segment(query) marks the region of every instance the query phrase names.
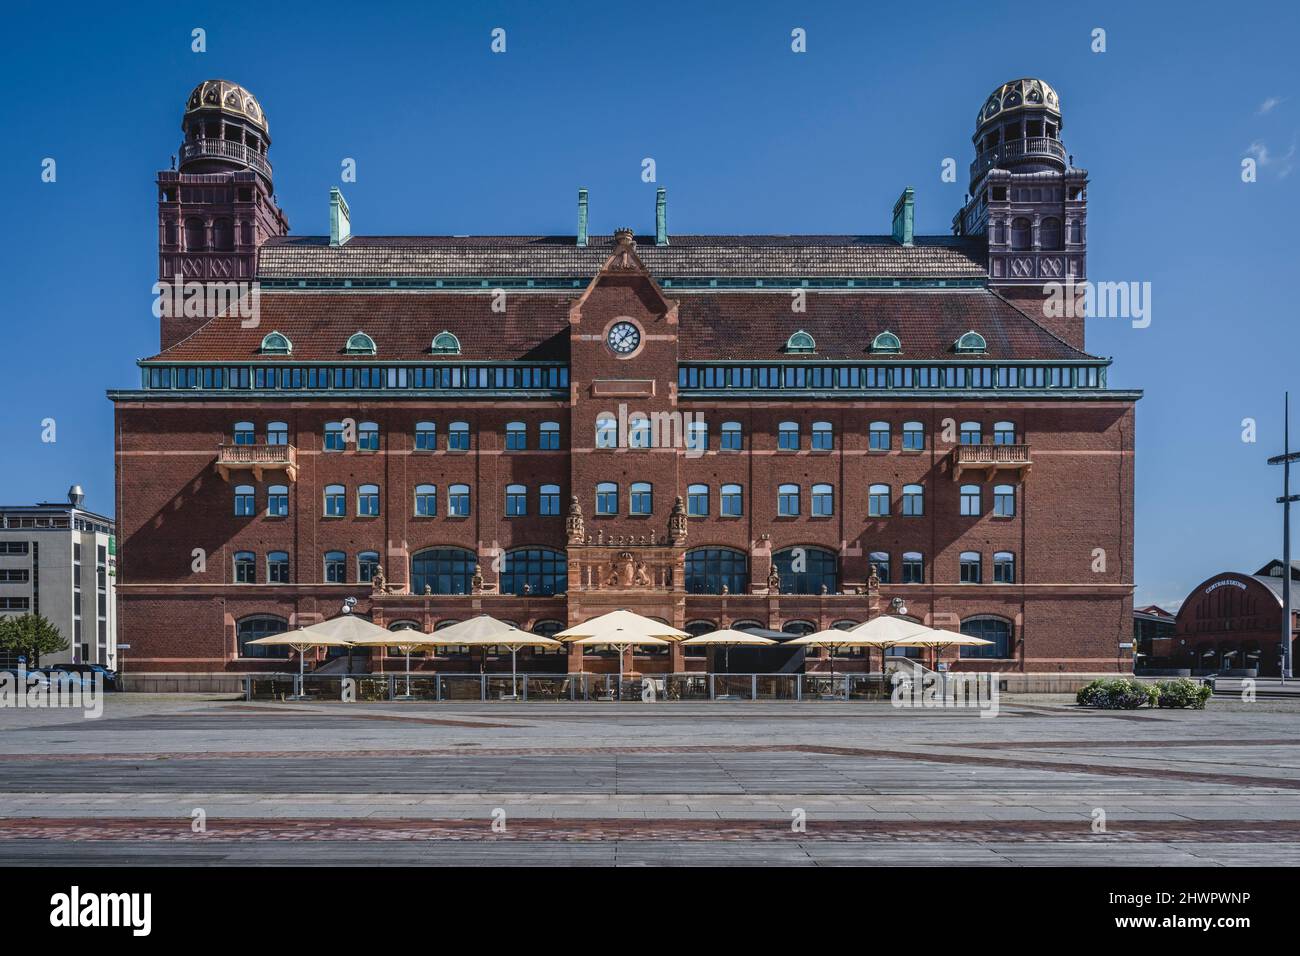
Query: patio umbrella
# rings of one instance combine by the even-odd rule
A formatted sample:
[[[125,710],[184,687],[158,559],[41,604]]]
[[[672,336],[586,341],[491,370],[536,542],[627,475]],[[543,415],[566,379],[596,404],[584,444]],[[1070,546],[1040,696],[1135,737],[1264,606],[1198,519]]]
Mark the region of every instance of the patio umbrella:
[[[856,646],[877,647],[881,650],[882,674],[885,670],[885,656],[888,649],[898,645],[902,639],[928,631],[924,625],[886,614],[871,619],[848,630],[847,633],[854,635],[858,640]]]
[[[772,639],[731,629],[720,629],[681,641],[683,645],[703,646],[723,646],[725,650],[725,666],[729,671],[729,651],[731,646],[753,646],[772,645],[778,642]]]
[[[825,647],[830,650],[831,675],[834,676],[834,652],[836,648],[846,646],[859,646],[863,641],[850,631],[833,628],[799,636],[783,643],[788,645]]]
[[[519,648],[529,646],[561,646],[561,641],[546,636],[530,633],[486,615],[482,615],[441,630],[434,635],[438,644],[488,647],[493,646],[502,646],[510,649],[512,660],[512,679],[511,692],[513,697],[517,683],[517,652]]]
[[[641,615],[621,609],[601,615],[557,633],[555,637],[570,643],[587,646],[598,645],[608,645],[615,648],[619,655],[619,691],[620,697],[623,677],[623,654],[629,648],[635,646],[662,646],[689,637],[688,633]]]
[[[968,635],[942,629],[925,628],[924,632],[905,637],[895,642],[895,646],[912,646],[930,648],[932,658],[931,662],[937,666],[937,656],[951,646],[987,646],[995,642]]]
[[[295,650],[299,656],[299,670],[297,692],[288,699],[294,700],[307,699],[302,692],[304,675],[305,650],[315,647],[345,647],[350,645],[350,641],[330,635],[300,628],[247,642],[262,646],[287,646]]]
[[[408,628],[392,631],[364,621],[368,628],[364,630],[356,628],[359,633],[352,641],[354,645],[364,647],[396,647],[405,654],[406,690],[405,695],[401,699],[412,699],[410,681],[410,656],[413,650],[422,647],[434,646],[439,643],[435,637],[412,628]]]

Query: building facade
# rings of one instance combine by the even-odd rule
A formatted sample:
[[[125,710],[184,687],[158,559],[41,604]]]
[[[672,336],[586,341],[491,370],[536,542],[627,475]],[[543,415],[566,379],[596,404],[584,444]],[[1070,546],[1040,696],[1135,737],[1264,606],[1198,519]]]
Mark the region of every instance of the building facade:
[[[1283,563],[1274,559],[1253,574],[1231,571],[1221,572],[1195,586],[1178,610],[1174,631],[1164,642],[1154,642],[1152,656],[1156,667],[1175,668],[1199,675],[1220,674],[1277,678],[1282,673]],[[1300,562],[1291,562],[1292,595],[1300,596]],[[1300,613],[1293,609],[1291,632],[1292,645],[1300,634]]]
[[[0,507],[0,616],[38,614],[50,621],[70,644],[66,651],[43,656],[39,664],[94,663],[113,668],[117,667],[116,617],[116,550],[113,519],[85,510],[80,486],[70,488],[67,502]],[[18,661],[0,649],[0,667],[15,667]]]
[[[670,236],[664,190],[658,190],[653,234],[590,235],[583,189],[573,236],[375,237],[353,235],[347,201],[332,190],[329,236],[291,236],[273,197],[266,116],[248,91],[221,80],[200,84],[186,105],[180,168],[158,174],[160,282],[204,287],[256,280],[256,307],[164,312],[159,353],[141,362],[139,386],[110,392],[116,411],[121,618],[140,671],[266,670],[268,662],[249,639],[336,615],[346,599],[381,625],[429,630],[484,612],[544,634],[622,606],[692,631],[753,625],[797,634],[892,613],[989,638],[991,646],[952,661],[959,668],[1036,672],[1113,672],[1131,668],[1134,417],[1139,392],[1108,386],[1110,360],[1084,351],[1084,320],[1044,309],[1044,282],[1085,278],[1087,174],[1066,161],[1057,94],[1044,82],[1025,78],[995,90],[978,115],[969,196],[949,236],[916,236],[912,190],[899,196],[889,234],[873,236]],[[613,660],[574,649],[521,656],[522,666],[557,671],[614,667]],[[703,668],[676,646],[635,660],[647,672]],[[464,670],[456,656],[424,659],[421,666]]]

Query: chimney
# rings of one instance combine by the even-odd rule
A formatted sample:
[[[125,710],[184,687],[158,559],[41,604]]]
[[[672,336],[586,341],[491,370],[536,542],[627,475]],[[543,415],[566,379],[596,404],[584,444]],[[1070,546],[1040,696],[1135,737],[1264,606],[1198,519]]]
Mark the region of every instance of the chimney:
[[[666,218],[666,187],[658,187],[656,191],[656,246],[669,246]]]
[[[84,500],[84,493],[82,488],[79,484],[75,484],[69,488],[67,497],[71,506],[75,508],[80,508]]]
[[[336,187],[330,187],[330,246],[337,247],[345,244],[350,238],[350,215],[349,208],[340,190]]]
[[[909,186],[904,189],[893,209],[892,234],[895,241],[906,247],[913,247],[914,225],[914,188]]]
[[[576,245],[585,248],[588,244],[588,190],[584,188],[578,188],[578,219]]]

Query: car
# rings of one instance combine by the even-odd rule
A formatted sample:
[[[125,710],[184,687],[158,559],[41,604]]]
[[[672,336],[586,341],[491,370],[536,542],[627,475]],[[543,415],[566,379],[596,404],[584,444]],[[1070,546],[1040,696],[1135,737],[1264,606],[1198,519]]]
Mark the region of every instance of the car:
[[[80,675],[91,678],[96,674],[101,674],[103,678],[103,686],[105,690],[112,691],[117,689],[117,673],[99,664],[87,663],[66,663],[53,665],[41,668],[44,672],[58,671]]]
[[[82,673],[71,670],[67,665],[52,665],[52,666],[40,668],[38,672],[46,676],[51,684],[62,684],[66,686],[78,686],[84,689],[94,686],[94,674]]]
[[[0,670],[0,675],[5,674],[10,675],[15,682],[25,677],[30,682],[43,686],[48,687],[50,682],[48,676],[40,671],[29,671],[25,670],[20,673],[18,669],[14,668],[4,668]]]

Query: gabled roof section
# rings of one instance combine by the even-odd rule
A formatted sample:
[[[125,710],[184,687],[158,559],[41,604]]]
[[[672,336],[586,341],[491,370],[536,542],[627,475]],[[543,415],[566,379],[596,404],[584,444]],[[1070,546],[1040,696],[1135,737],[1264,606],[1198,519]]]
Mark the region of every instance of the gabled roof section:
[[[590,236],[586,247],[577,246],[575,236],[353,236],[345,246],[330,246],[328,237],[272,237],[259,250],[258,274],[261,279],[348,279],[506,277],[588,279],[600,270],[616,241],[613,236]],[[977,237],[917,236],[912,247],[901,246],[890,236],[775,235],[673,235],[671,245],[656,246],[654,236],[634,237],[645,268],[661,280],[695,277],[982,279],[987,277],[985,240]]]

